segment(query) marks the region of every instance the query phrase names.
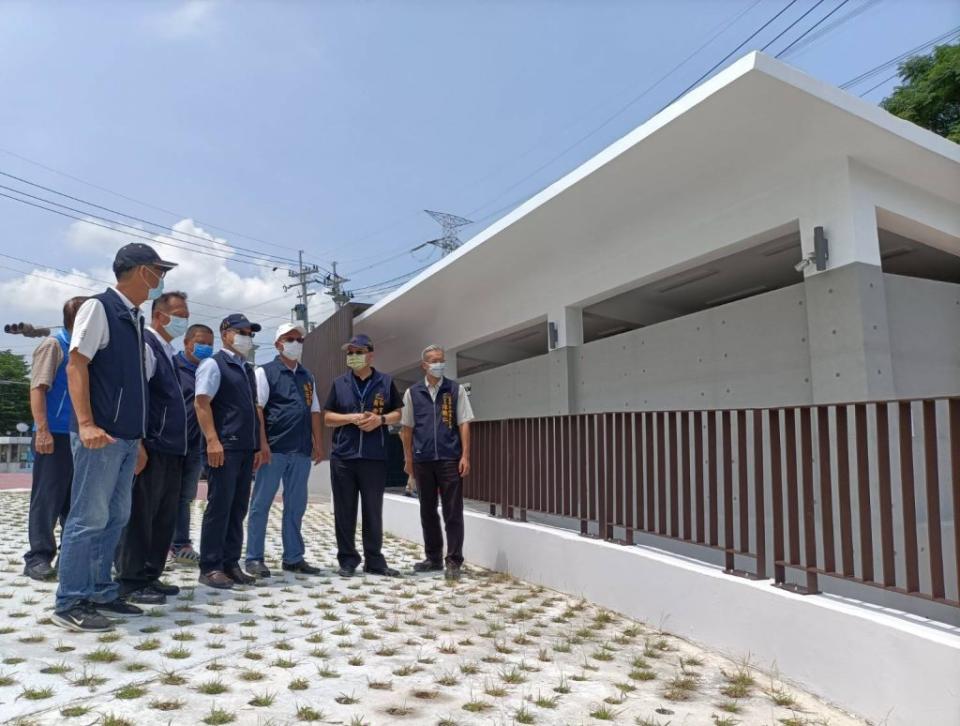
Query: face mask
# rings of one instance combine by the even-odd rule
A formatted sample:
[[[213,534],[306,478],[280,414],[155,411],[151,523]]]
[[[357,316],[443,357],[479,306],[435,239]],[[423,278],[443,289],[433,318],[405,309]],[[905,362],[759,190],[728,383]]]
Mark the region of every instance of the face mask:
[[[173,338],[179,338],[184,335],[189,327],[189,319],[187,318],[176,316],[170,316],[170,322],[164,326],[165,331]]]
[[[446,362],[428,363],[428,369],[430,374],[438,379],[444,375],[446,368]]]
[[[156,287],[152,287],[148,289],[147,294],[147,300],[154,300],[158,298],[162,295],[164,287],[164,277],[158,277],[158,283]]]
[[[348,367],[354,370],[359,370],[364,368],[367,366],[366,359],[366,354],[357,353],[355,354],[348,354],[346,357],[346,363]]]
[[[211,345],[201,344],[194,344],[193,356],[199,360],[202,360],[211,357],[213,353],[213,348]]]
[[[232,343],[233,349],[238,353],[245,356],[253,347],[253,338],[247,335],[235,334]]]
[[[303,344],[295,341],[287,341],[282,344],[282,354],[287,358],[294,361],[298,361],[301,359],[303,351]]]

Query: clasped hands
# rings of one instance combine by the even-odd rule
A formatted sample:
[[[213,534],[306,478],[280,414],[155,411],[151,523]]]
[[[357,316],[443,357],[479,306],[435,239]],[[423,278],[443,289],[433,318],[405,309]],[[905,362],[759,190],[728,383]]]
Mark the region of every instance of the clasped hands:
[[[370,432],[379,428],[382,424],[381,416],[369,411],[358,413],[351,415],[351,423],[355,425],[365,432]]]

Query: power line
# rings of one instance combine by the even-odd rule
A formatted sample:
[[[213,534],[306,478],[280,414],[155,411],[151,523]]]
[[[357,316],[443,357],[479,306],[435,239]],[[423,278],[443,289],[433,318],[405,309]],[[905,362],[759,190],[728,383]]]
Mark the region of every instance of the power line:
[[[761,26],[742,42],[708,70],[666,104],[663,108],[667,107],[682,97],[691,90],[700,84],[703,80],[707,78],[724,63],[733,56],[764,30],[774,22],[798,1],[796,0],[790,0],[788,4]]]
[[[788,32],[805,18],[824,2],[826,0],[819,0],[792,23],[789,25],[770,41],[761,48],[761,51],[765,51],[784,35]],[[844,0],[846,3],[848,0]]]
[[[847,90],[874,76],[878,75],[887,69],[935,45],[951,39],[955,36],[960,35],[960,25],[943,34],[929,40],[918,46],[880,64],[841,84],[840,88]]]
[[[91,219],[77,216],[33,202],[0,192],[0,196],[17,202],[81,222],[90,225],[106,229],[125,236],[133,237],[214,258],[241,263],[268,269],[275,269],[274,265],[247,259],[246,255],[236,257],[219,255],[205,251],[193,249],[175,244],[168,239],[163,239],[164,235],[149,236],[135,232],[119,229],[113,226],[95,221]],[[134,230],[138,228],[120,224]],[[22,192],[18,193],[28,196]],[[54,203],[58,206],[65,206]]]
[[[901,72],[897,71],[897,72],[886,78],[869,89],[857,95],[861,98],[865,97],[873,91],[899,76]]]
[[[708,46],[717,37],[729,27],[751,10],[758,5],[760,0],[758,0],[738,14],[731,20],[721,25],[717,32],[680,62],[674,66],[656,81],[630,100],[597,126],[526,175],[500,192],[498,195],[470,211],[468,215],[473,216],[479,211],[493,202],[499,200],[507,193],[548,167],[605,127],[611,122],[671,76]]]
[[[179,231],[160,223],[154,222],[85,200],[0,170],[0,175],[13,179],[17,181],[76,202],[148,225],[170,231],[170,235],[182,235],[201,240],[205,247],[209,247],[212,241],[206,237],[189,232]],[[253,249],[231,244],[232,249],[240,251],[254,253],[258,259],[270,258],[291,264],[295,262],[292,258],[279,256]],[[1,188],[51,204],[82,213],[87,213],[41,197],[31,195],[17,189],[1,185]],[[98,215],[93,214],[89,215],[101,219],[107,219]],[[188,240],[181,240],[192,244]]]
[[[847,4],[850,0],[843,0],[843,1],[790,43],[786,47],[776,54],[775,58],[781,58],[793,48],[799,44],[818,27]],[[876,4],[880,0],[872,0],[872,2],[860,8],[841,19],[832,26],[829,29],[832,30],[854,17],[872,4]],[[829,30],[824,29],[819,35],[824,35]]]
[[[182,219],[191,217],[191,215],[186,215],[143,201],[62,171],[12,151],[0,148],[1,152],[53,173],[129,201]],[[273,247],[297,251],[294,247],[271,242],[235,231],[197,219],[196,223],[203,226]]]

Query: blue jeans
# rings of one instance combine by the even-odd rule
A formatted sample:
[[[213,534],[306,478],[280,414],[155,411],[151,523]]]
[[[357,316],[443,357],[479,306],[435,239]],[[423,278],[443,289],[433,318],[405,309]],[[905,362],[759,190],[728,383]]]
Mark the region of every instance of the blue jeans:
[[[84,600],[96,603],[110,602],[118,596],[118,584],[113,581],[111,571],[118,542],[130,514],[132,485],[140,440],[119,440],[101,449],[89,449],[81,445],[79,438],[73,433],[71,440],[74,463],[70,511],[62,534],[59,564],[59,584],[56,595],[55,610],[63,613]]]
[[[172,544],[174,549],[193,544],[190,535],[190,509],[197,493],[199,480],[202,472],[203,464],[203,455],[199,450],[189,452],[184,460],[181,478],[181,486],[175,532]]]
[[[305,548],[301,532],[301,525],[307,502],[307,486],[311,463],[310,457],[302,454],[292,454],[272,453],[270,464],[261,467],[257,472],[248,519],[246,561],[263,560],[266,528],[270,508],[282,480],[283,484],[283,514],[282,525],[283,563],[296,564],[304,560]]]

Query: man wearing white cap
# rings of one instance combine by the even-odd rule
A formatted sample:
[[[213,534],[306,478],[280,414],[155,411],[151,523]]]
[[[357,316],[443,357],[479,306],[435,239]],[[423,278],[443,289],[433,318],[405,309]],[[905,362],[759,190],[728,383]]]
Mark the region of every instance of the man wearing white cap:
[[[318,463],[322,456],[321,431],[321,413],[313,375],[299,363],[302,356],[305,331],[300,323],[285,323],[278,328],[274,339],[278,354],[275,359],[256,370],[258,412],[270,455],[261,458],[266,461],[257,472],[249,513],[245,570],[254,577],[270,577],[271,573],[264,563],[265,531],[270,508],[281,482],[283,483],[282,570],[310,574],[320,574],[320,569],[309,565],[304,558],[305,548],[301,532],[301,525],[307,502],[307,485],[311,462]]]

